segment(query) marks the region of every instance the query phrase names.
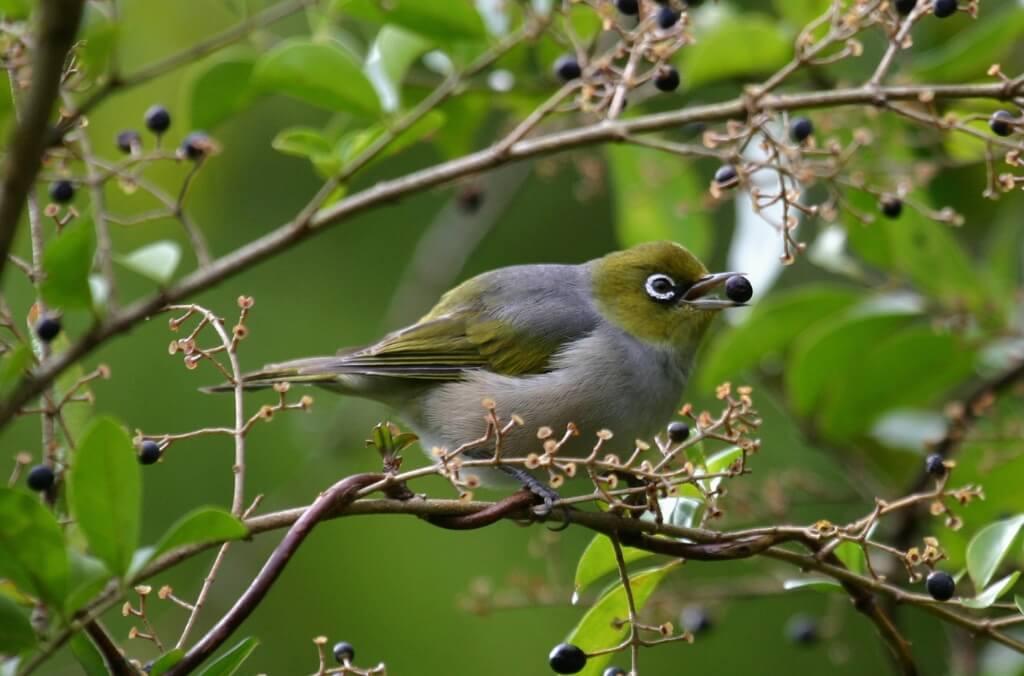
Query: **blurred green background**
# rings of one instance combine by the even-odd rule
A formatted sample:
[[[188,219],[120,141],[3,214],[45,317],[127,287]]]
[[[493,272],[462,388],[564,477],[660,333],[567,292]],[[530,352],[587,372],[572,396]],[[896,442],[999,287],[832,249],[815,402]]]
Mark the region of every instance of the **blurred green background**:
[[[447,286],[484,270],[519,263],[584,261],[646,236],[669,236],[701,250],[711,270],[739,260],[756,263],[735,240],[740,212],[731,200],[709,209],[702,194],[715,166],[645,153],[662,173],[654,183],[630,152],[592,148],[542,160],[418,195],[360,215],[202,294],[194,300],[230,318],[240,293],[256,298],[241,354],[243,368],[364,343],[419,316]],[[392,674],[544,674],[548,649],[564,637],[584,611],[568,604],[573,565],[591,536],[572,527],[551,546],[544,532],[507,523],[473,533],[445,532],[407,517],[359,517],[323,524],[302,548],[266,600],[237,634],[262,640],[242,673],[294,674],[316,671],[316,635],[353,642],[361,666],[384,661]],[[928,162],[941,174],[921,192],[937,206],[952,205],[967,219],[962,229],[944,228],[969,258],[975,288],[934,295],[915,270],[853,248],[861,273],[840,275],[833,264],[801,256],[769,290],[755,285],[755,302],[826,281],[856,290],[907,289],[925,294],[921,325],[948,320],[957,302],[980,294],[993,304],[972,307],[971,351],[1020,334],[1021,191],[994,202],[981,198],[986,173],[978,151],[952,147],[931,130],[915,130],[859,111],[812,113],[820,133],[845,137],[853,126],[870,126],[881,140],[861,154],[862,168],[887,188]],[[678,622],[679,609],[706,588],[725,588],[755,579],[775,585],[778,594],[708,603],[716,626],[693,645],[675,644],[643,652],[643,674],[748,674],[826,670],[838,675],[887,671],[885,649],[844,597],[809,591],[781,593],[781,581],[798,572],[758,561],[708,565],[692,561],[669,577],[657,620]],[[812,416],[794,416],[780,384],[784,353],[796,336],[772,357],[718,375],[752,385],[765,422],[753,476],[740,482],[724,525],[849,520],[871,510],[870,496],[896,497],[919,466],[922,451],[894,450],[858,429],[840,443],[812,443],[807,434]],[[187,206],[219,255],[291,219],[322,183],[308,161],[273,151],[271,141],[286,126],[358,128],[359,122],[273,95],[253,102],[207,130],[224,146],[198,175]],[[249,436],[247,494],[265,494],[261,512],[304,504],[339,477],[378,466],[363,440],[388,411],[372,404],[316,392],[313,411],[279,416]],[[165,350],[170,338],[165,317],[158,316],[101,349],[88,363],[109,363],[114,378],[96,385],[97,409],[151,435],[231,422],[231,399],[201,395],[196,388],[221,380],[211,367],[189,372]],[[629,106],[631,115],[727,98],[784,63],[796,26],[823,2],[710,2],[694,31],[707,40],[689,49],[739,64],[720,73],[697,57],[681,56],[684,86],[678,93]],[[515,51],[502,63],[517,79],[510,94],[494,94],[481,76],[465,96],[447,107],[446,125],[432,138],[359,174],[352,191],[483,145],[555,87],[548,67],[561,48],[548,42]],[[927,21],[916,31],[914,57],[898,61],[897,78],[983,80],[986,65],[999,60],[1008,74],[1024,62],[1020,3],[983,2],[982,20]],[[144,540],[152,542],[181,514],[198,505],[230,503],[233,458],[230,439],[212,437],[176,444],[160,464],[145,468]],[[120,63],[129,72],[238,22],[241,3],[210,0],[163,2],[121,1]],[[89,132],[100,156],[117,158],[113,138],[122,128],[140,128],[144,109],[162,101],[173,113],[172,144],[190,129],[194,106],[190,91],[202,64],[116,95],[89,116]],[[958,563],[967,534],[995,516],[1024,510],[1017,487],[1024,468],[1019,437],[998,447],[1009,458],[994,475],[978,467],[990,445],[968,447],[957,481],[984,480],[991,500],[964,512],[965,532],[955,537],[933,523]],[[200,620],[200,630],[227,609],[257,571],[279,536],[271,533],[233,546]],[[363,50],[380,25],[346,17],[344,6],[334,18],[310,10],[254,35],[251,45],[261,50],[281,36],[321,31],[348,48]],[[950,663],[948,647],[957,638],[923,612],[899,611],[925,674],[964,673]],[[483,577],[495,588],[513,587],[525,576],[545,587],[549,604],[474,615],[458,602]],[[469,254],[419,280],[409,267],[425,233],[444,228]],[[185,241],[175,221],[114,228],[115,250],[126,252],[159,238]],[[211,552],[152,580],[193,598],[211,559]],[[825,641],[799,647],[786,638],[786,622],[798,612],[821,619]],[[883,44],[869,38],[866,55],[829,71],[830,85],[864,79]],[[21,419],[0,436],[6,454],[38,447],[38,421]],[[153,602],[152,619],[166,641],[177,635],[186,613],[173,605]],[[961,391],[977,374],[972,373],[914,400],[912,408],[937,412],[945,393]],[[153,206],[141,195],[125,196],[113,184],[107,188],[112,211],[131,214]],[[30,288],[9,273],[7,297],[17,316],[31,304]],[[414,101],[437,76],[416,62],[403,95]],[[714,407],[713,388],[699,372],[686,396],[700,406]],[[152,282],[122,270],[121,294],[128,299],[152,290]],[[171,191],[179,185],[187,166],[158,166],[149,174]],[[482,207],[468,214],[456,204],[468,185],[483,192]],[[772,235],[760,252],[767,281],[782,244]],[[42,673],[75,673],[68,653]],[[156,655],[150,645],[134,641],[128,649],[144,660]],[[108,623],[121,639],[130,625],[113,612]],[[71,337],[85,326],[86,317],[71,315],[66,321]],[[693,139],[699,129],[669,131],[670,138]],[[809,223],[799,237],[813,242],[819,226]],[[1020,418],[1019,399],[999,419]],[[950,274],[934,261],[930,273],[943,280]],[[809,88],[822,85],[801,74],[794,82]],[[708,340],[713,345],[727,329],[722,324]],[[437,496],[451,494],[441,483],[432,484]],[[256,394],[250,408],[273,397]],[[989,281],[1005,268],[1005,283]],[[826,361],[821,370],[845,369]]]

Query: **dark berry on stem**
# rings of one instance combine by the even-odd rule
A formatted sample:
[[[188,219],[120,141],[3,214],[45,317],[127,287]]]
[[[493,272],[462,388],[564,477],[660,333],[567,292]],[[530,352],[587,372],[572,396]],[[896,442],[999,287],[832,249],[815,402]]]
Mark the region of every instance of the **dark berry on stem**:
[[[659,72],[654,81],[656,88],[663,92],[669,92],[674,91],[680,86],[680,77],[677,69],[671,66],[665,66]]]
[[[53,182],[50,186],[49,191],[50,198],[55,202],[60,203],[66,203],[71,201],[74,197],[75,189],[71,181],[65,179],[61,179]]]
[[[1004,137],[1010,136],[1014,132],[1014,128],[1012,122],[1014,118],[1012,114],[1005,110],[1000,110],[993,113],[989,120],[989,126],[993,133],[999,136]]]
[[[659,9],[656,16],[656,21],[659,27],[667,30],[677,23],[681,15],[666,5],[662,5]]]
[[[580,672],[586,665],[587,657],[583,651],[578,647],[572,644],[563,643],[554,647],[549,654],[549,664],[552,670],[559,674],[574,674]]]
[[[929,573],[926,579],[926,589],[931,597],[938,601],[948,601],[955,595],[955,582],[952,576],[945,572],[936,570]]]
[[[792,642],[802,645],[810,645],[817,642],[819,638],[819,632],[817,622],[811,617],[800,615],[796,615],[791,618],[787,625],[787,634]]]
[[[579,78],[582,74],[582,69],[575,57],[569,55],[565,55],[556,60],[554,67],[555,74],[562,81],[567,82]]]
[[[901,15],[905,16],[910,14],[913,10],[917,3],[917,0],[896,0],[895,5],[896,11]]]
[[[880,210],[887,218],[894,219],[899,218],[902,212],[903,204],[899,198],[893,197],[885,197],[880,204]]]
[[[194,131],[187,135],[183,140],[180,147],[182,154],[187,158],[193,160],[197,160],[202,158],[211,151],[213,147],[211,139],[202,131]]]
[[[690,428],[688,424],[684,422],[676,421],[671,423],[667,427],[667,433],[671,442],[676,443],[681,443],[687,439],[690,435]]]
[[[804,117],[797,117],[792,120],[790,127],[790,136],[793,141],[799,143],[804,141],[813,133],[814,129],[812,121],[808,118]]]
[[[712,628],[713,623],[706,609],[699,606],[689,606],[683,609],[681,616],[681,624],[684,629],[693,634],[697,634],[708,631]]]
[[[627,676],[627,672],[621,668],[616,666],[609,666],[603,671],[602,676]]]
[[[346,659],[350,662],[354,661],[354,648],[350,643],[342,641],[335,644],[332,650],[335,658],[339,663],[343,663]]]
[[[638,14],[639,10],[639,0],[616,0],[616,6],[619,12],[623,14],[632,16]]]
[[[116,139],[116,144],[119,150],[127,154],[131,153],[133,149],[141,146],[141,136],[136,130],[126,130],[118,133]]]
[[[945,18],[953,15],[958,10],[958,4],[957,0],[934,0],[933,11],[936,17],[941,18]]]
[[[942,456],[938,454],[931,454],[927,456],[925,464],[926,471],[930,474],[937,477],[941,477],[945,475],[946,471]]]
[[[140,463],[144,465],[148,465],[156,463],[162,455],[162,451],[159,445],[154,440],[144,440],[140,446],[138,458]]]
[[[727,164],[720,167],[714,174],[714,181],[721,187],[730,187],[735,184],[738,177],[735,167]]]
[[[725,285],[725,292],[727,297],[732,301],[738,303],[745,303],[750,300],[753,294],[752,286],[748,279],[738,275],[729,278]]]
[[[58,317],[50,316],[44,316],[38,320],[34,328],[37,337],[43,342],[48,343],[54,339],[61,332],[61,322]]]
[[[158,135],[162,134],[168,130],[171,124],[171,118],[170,114],[166,108],[160,105],[153,105],[145,112],[144,119],[146,127],[153,133]]]
[[[30,470],[26,479],[26,483],[31,490],[38,491],[45,491],[50,489],[54,485],[55,475],[53,471],[49,466],[43,465],[37,465]]]

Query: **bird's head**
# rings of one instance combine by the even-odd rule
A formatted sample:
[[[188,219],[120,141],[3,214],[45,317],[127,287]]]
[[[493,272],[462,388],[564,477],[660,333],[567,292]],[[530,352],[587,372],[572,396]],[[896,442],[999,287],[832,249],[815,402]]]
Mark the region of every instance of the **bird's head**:
[[[741,305],[749,298],[749,283],[738,273],[709,273],[705,266],[688,250],[673,242],[662,241],[641,244],[626,250],[615,252],[593,261],[591,273],[594,296],[600,312],[611,322],[641,340],[669,346],[678,351],[692,354],[715,316],[720,310]],[[730,299],[719,295],[729,280],[735,278]]]

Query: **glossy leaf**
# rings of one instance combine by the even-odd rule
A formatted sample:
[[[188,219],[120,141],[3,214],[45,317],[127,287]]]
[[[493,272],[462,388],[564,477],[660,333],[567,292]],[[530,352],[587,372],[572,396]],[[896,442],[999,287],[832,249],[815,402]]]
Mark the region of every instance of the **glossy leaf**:
[[[230,676],[238,671],[241,665],[252,653],[260,642],[252,637],[247,637],[240,642],[200,672],[200,676]]]
[[[212,129],[222,122],[229,119],[250,104],[254,97],[251,82],[257,58],[247,51],[236,50],[223,55],[217,59],[204,62],[193,72],[187,86],[187,109],[190,115],[191,127],[195,129]]]
[[[580,593],[594,583],[617,571],[618,568],[611,540],[605,535],[598,534],[591,541],[580,557],[576,570],[574,584],[576,594]],[[654,555],[650,552],[630,547],[623,547],[623,558],[627,564]]]
[[[62,531],[53,514],[42,505],[36,496],[15,489],[0,487],[0,577],[9,579],[22,591],[42,599],[52,607],[60,609],[68,587],[68,560]]]
[[[850,571],[859,574],[864,574],[867,570],[867,564],[864,549],[855,542],[845,541],[840,544],[835,550],[835,554]]]
[[[18,606],[12,599],[0,594],[0,654],[13,655],[36,645],[36,635],[29,620],[28,611]]]
[[[93,303],[88,279],[95,247],[95,237],[92,223],[83,218],[79,218],[63,229],[60,235],[50,241],[44,252],[43,265],[46,275],[42,285],[42,295],[47,304],[64,309],[87,308]]]
[[[623,249],[645,241],[668,240],[680,242],[700,258],[710,253],[712,227],[709,212],[701,206],[705,198],[706,187],[692,164],[681,161],[654,161],[657,156],[656,151],[624,144],[609,146],[606,150],[615,198],[615,224],[617,238]]]
[[[742,449],[734,446],[718,452],[707,458],[704,467],[707,474],[718,474],[728,471],[736,461],[742,457],[743,453]],[[722,480],[722,477],[715,477],[701,481],[707,491],[715,491],[718,487]]]
[[[178,547],[242,539],[248,535],[248,530],[240,520],[225,510],[214,507],[201,507],[180,518],[159,541],[152,553],[152,559]]]
[[[375,0],[333,0],[332,7],[340,13],[372,21],[379,24],[394,24],[414,32],[439,40],[442,44],[462,40],[480,40],[486,37],[485,25],[471,0],[449,0],[445,1],[429,0],[391,0],[387,3],[380,3]]]
[[[182,255],[180,245],[174,241],[162,240],[144,246],[128,254],[116,257],[117,262],[139,274],[162,284],[168,283],[173,276]]]
[[[810,590],[828,592],[843,591],[841,584],[836,580],[829,578],[819,578],[810,577],[806,578],[801,578],[785,580],[783,584],[783,588],[788,591],[797,590]]]
[[[68,498],[72,514],[87,540],[92,553],[104,562],[114,575],[123,576],[128,570],[139,539],[139,516],[141,509],[141,474],[133,446],[127,432],[111,418],[98,418],[87,430],[76,451],[73,465],[68,475]]]
[[[975,588],[987,587],[992,577],[1009,552],[1021,529],[1024,525],[1024,513],[1013,517],[990,524],[980,530],[969,542],[966,554],[967,569]]]
[[[996,601],[1013,588],[1021,574],[1020,570],[1014,572],[998,581],[991,584],[973,598],[963,600],[963,605],[970,608],[977,609],[987,608],[993,605]]]
[[[401,85],[409,68],[418,58],[432,47],[434,43],[416,34],[394,26],[384,26],[379,32],[369,50],[364,67],[364,72],[377,93],[383,110],[393,112],[399,109],[401,104]]]
[[[149,676],[161,676],[177,663],[181,661],[185,654],[183,650],[179,648],[175,648],[162,655],[154,661],[149,672]]]
[[[70,638],[70,644],[73,655],[84,672],[88,676],[107,676],[110,672],[107,668],[105,661],[98,649],[84,632],[77,632]]]
[[[712,29],[698,36],[701,45],[701,49],[683,50],[683,80],[691,89],[710,83],[740,76],[750,76],[773,72],[790,60],[793,53],[792,38],[781,30],[778,22],[766,16],[743,14],[716,23]]]
[[[820,285],[803,287],[794,291],[779,293],[754,306],[749,317],[741,324],[723,332],[707,345],[700,361],[700,390],[711,390],[718,384],[732,379],[755,366],[768,355],[776,354],[788,349],[797,337],[809,331],[814,326],[853,306],[863,295],[851,288]]]
[[[333,43],[319,43],[296,38],[286,40],[259,58],[253,72],[253,81],[257,91],[282,94],[331,111],[344,111],[373,116],[379,112],[376,94],[357,64],[347,52]]]
[[[612,620],[628,618],[628,609],[625,591],[621,584],[616,584],[614,588],[602,596],[584,616],[567,638],[567,642],[577,645],[586,652],[590,652],[617,644],[628,634],[628,627],[615,628]],[[637,611],[640,612],[661,581],[669,571],[676,567],[676,562],[630,576],[631,587]],[[580,673],[586,676],[597,676],[611,659],[611,655],[603,655],[589,659],[585,668]]]
[[[83,607],[104,589],[111,577],[110,573],[105,565],[99,560],[71,550],[69,554],[70,574],[68,587],[69,592],[64,603],[64,608],[66,615],[71,616]]]

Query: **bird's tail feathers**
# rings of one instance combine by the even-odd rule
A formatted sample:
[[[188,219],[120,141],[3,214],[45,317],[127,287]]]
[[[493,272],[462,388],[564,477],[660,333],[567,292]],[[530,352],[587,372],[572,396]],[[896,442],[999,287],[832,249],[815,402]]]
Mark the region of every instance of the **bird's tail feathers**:
[[[243,389],[250,390],[266,389],[283,382],[301,384],[324,384],[336,382],[338,377],[337,366],[338,358],[333,356],[300,359],[269,365],[260,370],[242,375]],[[204,392],[209,393],[233,391],[235,386],[229,382],[200,389]]]

